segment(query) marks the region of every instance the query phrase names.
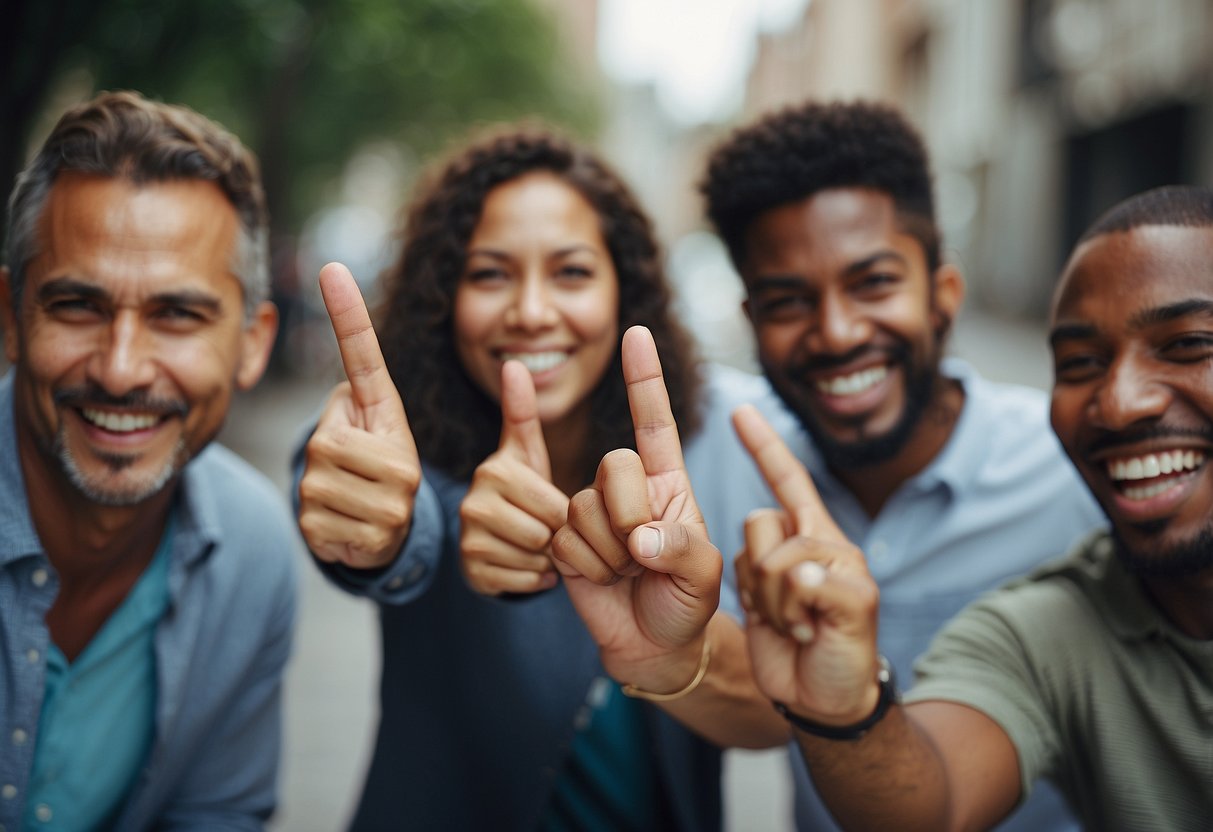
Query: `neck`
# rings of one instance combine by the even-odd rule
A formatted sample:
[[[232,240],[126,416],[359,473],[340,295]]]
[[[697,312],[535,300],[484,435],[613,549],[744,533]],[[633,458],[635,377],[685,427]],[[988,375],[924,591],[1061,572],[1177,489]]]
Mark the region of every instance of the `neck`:
[[[1163,613],[1182,633],[1198,640],[1213,641],[1213,569],[1208,569],[1194,576],[1175,578],[1143,577],[1142,582],[1148,594]]]
[[[887,461],[866,466],[837,469],[831,466],[832,473],[854,495],[869,517],[876,517],[887,501],[904,483],[927,467],[941,451],[951,436],[964,405],[965,392],[959,383],[941,375],[928,403],[902,450]]]

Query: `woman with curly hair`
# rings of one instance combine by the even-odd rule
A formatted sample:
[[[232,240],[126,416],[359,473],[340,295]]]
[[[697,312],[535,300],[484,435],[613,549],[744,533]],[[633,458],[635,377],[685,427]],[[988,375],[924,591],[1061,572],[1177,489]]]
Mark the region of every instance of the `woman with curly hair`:
[[[345,360],[351,383],[340,384],[297,462],[301,529],[323,570],[341,587],[380,602],[383,652],[381,715],[376,746],[353,829],[709,829],[720,827],[719,750],[647,702],[626,697],[603,670],[595,643],[578,617],[548,555],[552,534],[564,524],[570,495],[590,484],[603,453],[635,444],[620,356],[620,335],[637,323],[650,329],[661,357],[673,413],[685,442],[696,432],[702,406],[728,434],[727,409],[699,386],[691,341],[673,317],[651,224],[621,180],[592,153],[547,131],[516,127],[466,146],[423,182],[407,214],[399,260],[385,275],[386,298],[375,321],[385,365],[404,405],[383,411],[384,389],[368,394],[374,373]],[[332,272],[321,279],[340,340],[366,339],[369,325],[351,321],[346,310],[362,307],[345,271],[347,294],[339,300]],[[519,392],[543,427],[540,447],[503,424],[502,403]]]

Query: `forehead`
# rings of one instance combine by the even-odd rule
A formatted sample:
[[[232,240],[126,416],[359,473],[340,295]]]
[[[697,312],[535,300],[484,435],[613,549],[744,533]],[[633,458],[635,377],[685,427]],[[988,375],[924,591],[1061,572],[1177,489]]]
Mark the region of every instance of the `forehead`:
[[[747,227],[745,237],[747,260],[752,269],[764,269],[778,262],[838,259],[840,267],[883,248],[892,249],[908,259],[925,263],[925,255],[918,240],[904,230],[898,217],[893,199],[886,193],[864,188],[835,188],[821,191],[803,200],[779,206],[761,214]]]
[[[512,234],[575,233],[601,240],[598,216],[592,205],[573,187],[555,174],[548,172],[537,172],[527,174],[499,185],[491,190],[486,198],[473,238],[502,233]]]
[[[1213,228],[1170,226],[1141,226],[1133,229],[1101,235],[1085,242],[1074,253],[1061,278],[1055,298],[1052,316],[1055,323],[1073,319],[1101,318],[1110,322],[1126,322],[1148,310],[1162,308],[1185,300],[1213,298]]]
[[[112,291],[164,279],[201,281],[240,287],[230,270],[239,223],[236,211],[216,184],[199,180],[180,180],[137,185],[125,179],[70,173],[59,176],[51,190],[39,226],[40,244],[29,270],[31,279],[65,276],[109,284]]]

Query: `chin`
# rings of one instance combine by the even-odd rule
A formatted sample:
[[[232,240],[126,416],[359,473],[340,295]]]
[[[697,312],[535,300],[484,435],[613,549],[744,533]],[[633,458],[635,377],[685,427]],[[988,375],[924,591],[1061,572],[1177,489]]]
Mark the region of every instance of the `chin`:
[[[1113,532],[1119,557],[1129,570],[1142,577],[1168,578],[1180,578],[1189,577],[1213,570],[1213,524],[1208,525],[1186,538],[1174,539],[1166,533],[1167,520],[1152,523],[1147,527],[1135,527],[1131,535],[1127,535],[1115,528]]]

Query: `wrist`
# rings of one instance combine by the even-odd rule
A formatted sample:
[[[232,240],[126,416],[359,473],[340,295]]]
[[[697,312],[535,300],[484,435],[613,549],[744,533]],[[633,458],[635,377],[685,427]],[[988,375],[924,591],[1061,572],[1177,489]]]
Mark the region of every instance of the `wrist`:
[[[895,676],[891,666],[884,657],[880,656],[874,687],[868,686],[862,711],[867,716],[844,723],[819,722],[793,712],[783,702],[774,702],[774,708],[799,731],[825,739],[851,741],[860,739],[886,716],[889,710],[898,700]]]
[[[658,663],[664,666],[663,672],[650,678],[646,678],[642,685],[634,681],[623,683],[621,687],[624,694],[631,697],[657,701],[669,701],[682,698],[697,688],[706,675],[711,655],[711,643],[706,635],[678,651],[682,660],[672,660],[672,656],[666,656]],[[689,647],[695,649],[693,656],[693,664],[686,661]]]

